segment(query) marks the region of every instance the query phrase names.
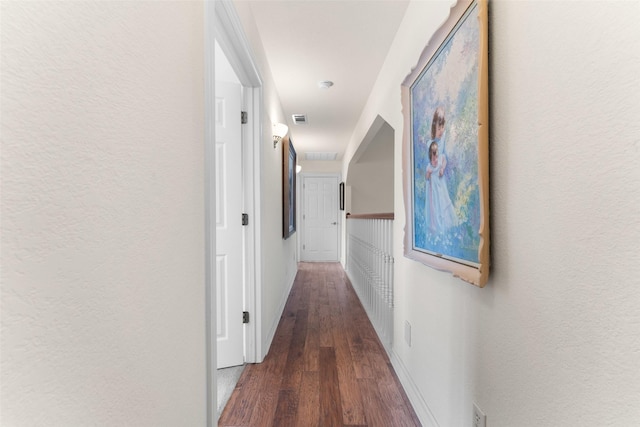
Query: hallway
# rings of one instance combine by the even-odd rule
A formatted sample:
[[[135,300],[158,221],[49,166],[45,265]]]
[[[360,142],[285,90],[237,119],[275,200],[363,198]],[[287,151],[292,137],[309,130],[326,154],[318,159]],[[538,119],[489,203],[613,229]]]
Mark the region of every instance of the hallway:
[[[272,426],[421,426],[397,378],[389,360],[340,264],[336,263],[300,263],[298,272],[278,327],[269,353],[262,364],[247,365],[219,421],[219,426],[249,426],[253,427]]]

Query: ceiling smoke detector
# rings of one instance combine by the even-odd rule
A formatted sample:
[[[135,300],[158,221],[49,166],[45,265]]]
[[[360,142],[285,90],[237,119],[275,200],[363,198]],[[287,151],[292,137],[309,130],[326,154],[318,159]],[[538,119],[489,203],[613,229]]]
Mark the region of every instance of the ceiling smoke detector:
[[[328,89],[334,85],[335,84],[331,81],[327,80],[323,81],[319,81],[318,83],[318,87],[325,90]]]

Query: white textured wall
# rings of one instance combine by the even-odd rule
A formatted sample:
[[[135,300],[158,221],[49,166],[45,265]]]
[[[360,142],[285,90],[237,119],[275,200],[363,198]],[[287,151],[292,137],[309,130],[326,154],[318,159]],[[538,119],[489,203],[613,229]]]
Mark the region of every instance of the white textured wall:
[[[341,173],[342,167],[342,162],[337,160],[335,161],[305,161],[302,154],[298,153],[298,163],[302,168],[302,172],[309,173]]]
[[[346,183],[349,189],[349,198],[350,204],[348,212],[355,214],[388,213],[394,212],[394,130],[385,123],[378,131],[371,142],[367,146],[357,162],[351,162],[348,172],[348,178]]]
[[[403,257],[404,205],[402,187],[402,121],[399,86],[414,65],[435,28],[447,17],[450,2],[412,2],[352,141],[360,141],[378,113],[396,129],[395,174],[395,244],[396,298],[394,363],[425,426],[470,426],[472,402],[477,402],[486,413],[490,427],[565,426],[640,426],[640,231],[640,35],[638,2],[524,2],[492,0],[490,18],[491,128],[491,206],[492,272],[486,288],[480,289]],[[404,321],[412,323],[412,347],[404,343]]]
[[[368,162],[364,163],[360,162],[351,166],[349,170],[349,183],[351,194],[350,198],[351,204],[349,212],[353,214],[388,213],[394,211],[393,176],[393,160],[391,157],[388,162]]]
[[[204,91],[203,2],[1,2],[2,69],[1,258],[1,426],[151,426],[204,425],[206,413],[205,390],[204,223]]]
[[[296,256],[297,232],[286,240],[282,240],[282,168],[283,156],[281,143],[274,150],[272,135],[272,123],[286,122],[282,108],[253,16],[250,3],[245,1],[233,1],[252,50],[254,59],[263,81],[262,92],[263,102],[261,106],[263,116],[262,120],[261,179],[262,251],[262,336],[263,352],[267,352],[274,332],[278,323],[297,270]]]

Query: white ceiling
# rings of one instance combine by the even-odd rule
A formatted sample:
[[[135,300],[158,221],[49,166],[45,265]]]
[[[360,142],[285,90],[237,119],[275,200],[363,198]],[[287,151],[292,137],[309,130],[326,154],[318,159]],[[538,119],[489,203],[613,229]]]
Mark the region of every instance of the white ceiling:
[[[408,0],[288,0],[282,1],[248,0],[250,4],[282,105],[288,119],[287,123],[300,160],[304,160],[304,154],[308,152],[338,152],[337,160],[341,159],[382,65],[408,5]],[[292,114],[305,114],[309,123],[304,125],[293,125]],[[335,85],[329,89],[318,89],[318,81],[331,80]]]

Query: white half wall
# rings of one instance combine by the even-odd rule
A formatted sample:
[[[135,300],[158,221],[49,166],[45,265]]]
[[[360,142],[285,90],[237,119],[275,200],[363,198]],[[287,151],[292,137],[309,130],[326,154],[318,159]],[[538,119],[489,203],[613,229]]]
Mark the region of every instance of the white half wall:
[[[108,2],[87,0],[79,2],[39,2],[17,1],[1,3],[2,83],[1,236],[1,301],[0,426],[125,426],[203,426],[206,422],[204,172],[204,2]]]
[[[436,28],[446,19],[451,2],[412,1],[363,113],[344,162],[344,169],[377,114],[383,116],[395,130],[395,325],[393,355],[396,366],[424,426],[469,427],[474,401],[486,414],[490,427],[640,425],[640,296],[640,168],[640,35],[638,2],[490,1],[490,101],[491,225],[492,271],[486,288],[480,289],[403,257],[405,214],[402,184],[402,119],[400,87]],[[411,347],[404,342],[404,322],[411,323]]]

